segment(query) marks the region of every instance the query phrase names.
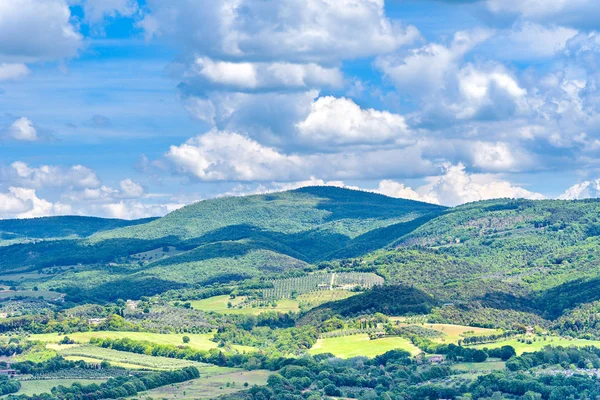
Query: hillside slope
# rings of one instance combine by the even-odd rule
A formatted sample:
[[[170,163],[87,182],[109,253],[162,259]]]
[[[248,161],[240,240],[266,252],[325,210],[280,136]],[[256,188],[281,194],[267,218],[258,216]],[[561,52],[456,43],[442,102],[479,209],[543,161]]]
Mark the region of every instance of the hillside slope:
[[[62,238],[71,236],[82,237],[87,237],[101,231],[111,230],[124,227],[149,223],[157,218],[150,218],[134,220],[108,219],[102,218],[78,216],[58,216],[56,217],[49,217],[26,219],[16,219],[0,220],[0,240],[34,239]]]
[[[450,209],[400,238],[388,249],[381,249],[363,257],[363,268],[370,268],[385,277],[388,282],[413,285],[435,295],[442,301],[482,305],[486,307],[534,313],[553,319],[582,304],[600,299],[600,291],[593,290],[600,277],[600,200],[568,201],[551,200],[537,201],[504,199],[472,203]]]
[[[314,268],[319,261],[352,256],[359,256],[388,245],[444,212],[445,207],[414,201],[392,198],[372,193],[331,187],[309,187],[291,191],[253,196],[221,198],[204,201],[185,207],[166,216],[146,223],[98,232],[87,238],[24,243],[0,247],[0,270],[7,272],[17,270],[35,270],[60,267],[61,273],[48,279],[41,287],[69,290],[83,290],[92,297],[115,296],[118,288],[147,287],[149,281],[162,290],[189,285],[206,285],[217,282],[237,281],[257,277],[275,277],[299,274]],[[101,286],[111,287],[112,293],[97,289]]]

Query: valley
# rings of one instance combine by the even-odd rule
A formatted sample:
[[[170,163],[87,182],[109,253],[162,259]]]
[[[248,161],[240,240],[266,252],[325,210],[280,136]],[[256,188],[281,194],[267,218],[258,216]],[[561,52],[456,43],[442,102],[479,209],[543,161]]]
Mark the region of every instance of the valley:
[[[122,398],[219,398],[223,400],[272,398],[451,399],[526,398],[557,399],[571,391],[600,395],[600,385],[592,375],[580,372],[600,369],[600,201],[519,200],[503,199],[478,202],[450,208],[335,187],[309,187],[286,192],[207,200],[183,208],[158,219],[127,221],[69,217],[0,221],[0,361],[13,376],[0,380],[2,394],[25,400],[48,392],[47,399]],[[576,374],[577,380],[560,378]]]

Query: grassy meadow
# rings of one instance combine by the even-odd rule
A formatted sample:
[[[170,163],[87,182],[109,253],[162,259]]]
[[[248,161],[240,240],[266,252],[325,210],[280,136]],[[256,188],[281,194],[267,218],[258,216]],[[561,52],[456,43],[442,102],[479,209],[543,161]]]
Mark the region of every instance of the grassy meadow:
[[[243,385],[247,383],[249,387],[266,384],[267,378],[273,372],[262,370],[255,370],[253,371],[239,371],[208,377],[201,376],[201,378],[179,384],[166,386],[140,393],[134,398],[139,399],[153,398],[158,399],[214,399],[220,396],[237,392],[247,388]]]
[[[539,337],[536,337],[537,341],[530,343],[532,344],[519,342],[516,338],[497,342],[473,346],[476,348],[498,348],[507,345],[514,347],[518,355],[520,355],[526,352],[533,352],[541,350],[547,346],[561,346],[566,347],[573,346],[578,347],[593,346],[600,347],[600,341],[596,340],[574,339],[567,338],[556,336],[549,336],[546,341]],[[533,339],[533,337],[527,337],[527,339]]]
[[[387,337],[375,340],[371,340],[367,334],[360,334],[358,335],[319,339],[315,345],[309,351],[310,354],[331,353],[340,358],[348,358],[360,356],[371,357],[384,353],[390,350],[397,349],[405,350],[414,355],[422,352],[407,339],[399,337]]]
[[[90,332],[78,332],[66,335],[71,339],[78,343],[84,344],[88,343],[91,338],[105,338],[114,339],[129,338],[133,340],[144,341],[148,341],[153,343],[169,345],[183,345],[183,336],[189,336],[190,342],[185,345],[198,350],[208,350],[218,347],[218,344],[210,340],[215,335],[211,333],[205,334],[163,334],[143,332],[105,331],[92,331]],[[35,334],[30,336],[31,340],[39,341],[49,343],[57,343],[64,338],[65,334],[48,333],[50,334]],[[254,349],[248,346],[236,346],[232,346],[239,351],[253,351]]]

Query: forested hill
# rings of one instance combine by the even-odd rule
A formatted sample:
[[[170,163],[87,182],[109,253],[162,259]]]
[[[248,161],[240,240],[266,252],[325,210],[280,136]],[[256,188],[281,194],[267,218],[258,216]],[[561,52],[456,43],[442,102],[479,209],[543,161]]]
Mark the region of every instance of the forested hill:
[[[366,192],[332,187],[308,187],[291,191],[253,196],[217,198],[190,205],[150,222],[99,231],[88,237],[45,240],[4,242],[0,249],[0,272],[8,273],[15,270],[35,271],[59,268],[60,274],[51,278],[44,286],[60,289],[85,290],[85,295],[97,298],[145,295],[174,288],[244,280],[259,277],[277,277],[301,274],[316,268],[319,262],[341,258],[359,257],[387,246],[446,211],[445,207]],[[120,293],[119,286],[129,293]],[[140,293],[131,293],[132,287]]]
[[[58,216],[56,217],[49,217],[26,219],[18,219],[0,220],[0,240],[28,239],[45,238],[62,238],[71,236],[82,237],[87,237],[98,232],[124,227],[148,223],[157,218],[150,218],[134,220],[108,219],[102,218],[78,216]]]
[[[183,208],[157,220],[127,222],[74,217],[0,222],[2,229],[33,237],[33,232],[39,230],[37,240],[5,240],[0,247],[0,272],[29,271],[52,272],[39,287],[52,288],[94,299],[112,299],[150,295],[170,289],[245,281],[249,279],[296,276],[317,271],[361,271],[378,273],[389,283],[414,287],[434,297],[439,302],[465,306],[481,319],[511,311],[554,320],[600,298],[597,289],[600,279],[600,200],[570,201],[547,200],[541,201],[502,199],[478,202],[450,208],[335,187],[310,187],[287,192],[207,200]],[[451,313],[451,308],[440,312]]]
[[[265,231],[289,234],[319,230],[335,233],[353,238],[374,229],[400,222],[404,222],[426,214],[441,212],[445,207],[409,200],[392,198],[368,192],[331,187],[307,187],[295,190],[270,194],[219,198],[199,202],[175,211],[160,219],[144,225],[130,227],[97,234],[94,239],[99,240],[122,238],[155,239],[170,236],[174,236],[183,239],[197,238],[228,226],[251,226]]]

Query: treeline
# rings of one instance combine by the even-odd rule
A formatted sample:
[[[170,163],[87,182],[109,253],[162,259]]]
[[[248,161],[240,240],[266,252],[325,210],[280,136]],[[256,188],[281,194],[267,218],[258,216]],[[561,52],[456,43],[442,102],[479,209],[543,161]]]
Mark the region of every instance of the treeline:
[[[303,325],[316,325],[336,315],[340,315],[346,317],[367,314],[382,313],[386,315],[393,316],[424,314],[428,314],[436,303],[433,297],[417,288],[399,285],[386,285],[382,286],[376,286],[372,289],[363,293],[344,299],[324,304],[310,311],[299,320],[299,323]]]
[[[100,347],[140,354],[167,357],[207,363],[227,367],[238,367],[250,370],[262,368],[272,370],[277,370],[290,363],[294,363],[294,358],[281,357],[271,358],[262,353],[237,353],[232,351],[228,353],[224,352],[223,349],[197,350],[187,346],[179,346],[158,344],[146,341],[137,341],[126,338],[118,339],[113,339],[91,338],[90,344]]]
[[[595,376],[558,374],[527,374],[509,369],[481,376],[473,381],[462,381],[459,385],[446,382],[453,374],[452,370],[444,365],[421,365],[406,352],[401,350],[394,350],[369,360],[362,358],[358,359],[340,360],[326,354],[303,358],[300,363],[284,367],[269,378],[266,386],[256,387],[240,394],[222,397],[226,400],[234,400],[320,399],[326,397],[373,399],[392,399],[415,400],[438,399],[468,399],[481,400],[504,399],[541,400],[593,399],[600,395],[600,381]],[[547,359],[549,366],[558,363],[570,349],[555,348],[529,354],[523,357],[534,359]],[[588,353],[597,353],[598,349],[585,349],[581,351],[574,349],[568,361],[575,361],[579,357],[586,359]],[[521,358],[513,356],[509,362]],[[454,346],[453,351],[457,350],[458,346]]]
[[[182,382],[198,378],[200,374],[197,368],[193,367],[186,367],[180,370],[150,374],[146,374],[139,376],[126,376],[109,379],[107,382],[99,384],[82,385],[76,383],[69,387],[61,386],[54,387],[49,394],[30,396],[23,395],[17,396],[10,396],[9,399],[16,400],[35,400],[39,399],[44,400],[89,400],[112,399],[122,398],[134,396],[141,392],[159,387]]]
[[[312,347],[316,342],[319,336],[317,330],[311,326],[304,326],[296,328],[274,329],[267,327],[256,327],[250,330],[239,329],[234,325],[219,328],[217,332],[212,340],[218,343],[226,343],[257,347],[261,349],[270,356],[279,356],[295,354],[298,355]]]
[[[60,356],[58,356],[42,362],[38,363],[30,361],[16,362],[11,364],[11,368],[17,370],[20,374],[37,375],[68,369],[81,368],[85,369],[93,367],[81,360],[75,361],[67,360]]]
[[[585,347],[581,348],[573,347],[566,347],[559,346],[555,347],[547,346],[543,350],[532,353],[526,353],[518,357],[512,358],[506,365],[509,370],[514,371],[523,371],[538,367],[555,365],[559,365],[563,368],[568,368],[572,366],[585,369],[595,369],[600,368],[600,349],[593,347]]]

